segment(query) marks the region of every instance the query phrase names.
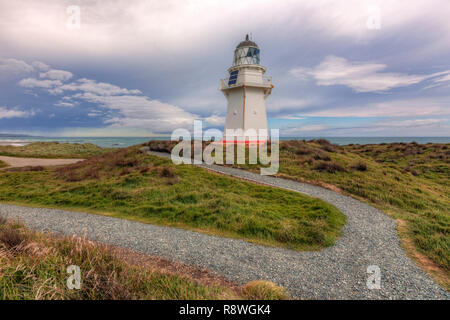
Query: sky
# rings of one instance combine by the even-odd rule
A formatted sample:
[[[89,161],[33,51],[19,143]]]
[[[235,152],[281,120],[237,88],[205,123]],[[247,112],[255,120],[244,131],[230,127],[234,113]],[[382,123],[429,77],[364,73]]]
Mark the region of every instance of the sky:
[[[280,130],[280,135],[296,137],[387,136],[450,136],[450,0],[244,0],[236,1],[132,0],[62,0],[18,1],[0,0],[0,133],[9,133],[54,136],[154,136],[168,135],[177,128],[190,128],[195,120],[204,120],[204,127],[223,129],[227,101],[219,89],[219,80],[226,77],[237,45],[248,33],[261,49],[261,64],[265,66],[275,86],[267,101],[268,127]]]

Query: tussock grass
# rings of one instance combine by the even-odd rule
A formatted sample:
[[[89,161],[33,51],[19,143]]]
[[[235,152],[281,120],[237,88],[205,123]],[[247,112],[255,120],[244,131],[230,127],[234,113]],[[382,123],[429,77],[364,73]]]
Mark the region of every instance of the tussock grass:
[[[103,149],[93,144],[88,143],[84,144],[72,143],[44,142],[36,142],[23,146],[0,146],[0,155],[7,156],[33,158],[86,158],[100,154],[108,151],[111,149]]]
[[[286,290],[282,287],[278,286],[271,282],[267,281],[263,281],[259,280],[260,281],[253,281],[248,283],[243,287],[243,291],[246,296],[250,299],[261,300],[286,300],[290,298]]]
[[[32,299],[36,300],[61,299],[98,300],[163,299],[161,300],[182,299],[289,299],[284,289],[270,283],[251,290],[246,286],[242,288],[234,286],[220,279],[206,282],[201,279],[196,279],[180,271],[168,271],[167,268],[151,267],[145,264],[133,264],[125,260],[110,247],[91,242],[85,239],[72,237],[56,237],[31,231],[18,224],[5,223],[3,219],[0,225],[0,300],[19,299]],[[66,272],[66,268],[71,265],[79,266],[81,271],[81,290],[69,290],[66,283],[69,276]]]
[[[135,147],[131,147],[104,154],[67,166],[35,172],[0,172],[0,201],[77,210],[92,212],[149,223],[179,227],[212,234],[238,238],[261,244],[284,247],[299,250],[314,250],[333,245],[341,233],[341,229],[345,222],[345,216],[334,207],[320,200],[293,192],[260,185],[209,172],[201,168],[185,165],[176,166],[169,160],[151,156]]]

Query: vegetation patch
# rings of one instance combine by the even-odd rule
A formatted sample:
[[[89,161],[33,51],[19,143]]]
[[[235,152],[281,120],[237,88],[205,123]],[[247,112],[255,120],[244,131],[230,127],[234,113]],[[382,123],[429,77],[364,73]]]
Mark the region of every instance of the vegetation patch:
[[[243,287],[243,291],[248,298],[258,300],[288,300],[288,294],[286,290],[282,287],[280,287],[271,282],[267,281],[253,281],[248,283]]]
[[[354,144],[343,146],[334,145],[323,138],[309,141],[301,140],[281,141],[279,146],[280,150],[280,166],[278,176],[303,182],[307,182],[347,194],[371,204],[398,220],[404,221],[404,231],[399,235],[409,244],[406,248],[412,257],[418,256],[411,248],[432,261],[440,269],[440,275],[434,277],[445,287],[450,288],[450,144],[387,143],[367,145]],[[262,165],[232,165],[235,167],[257,172]],[[175,143],[158,141],[160,148],[170,152]],[[150,150],[155,142],[149,142]]]
[[[206,171],[202,168],[186,165],[175,166],[170,160],[148,155],[136,146],[99,155],[84,161],[54,169],[50,168],[42,171],[8,172],[0,172],[0,201],[59,208],[65,208],[103,214],[150,223],[185,228],[212,234],[238,238],[257,243],[300,250],[314,250],[333,245],[341,233],[341,229],[345,222],[345,216],[333,206],[319,200],[294,192],[259,185]]]
[[[84,144],[72,143],[44,142],[36,142],[23,146],[0,146],[0,155],[7,156],[33,158],[86,158],[101,154],[112,149],[103,149],[93,144],[87,143]]]
[[[56,237],[31,231],[19,224],[6,223],[5,218],[0,218],[0,300],[16,300],[31,299],[35,300],[62,299],[96,300],[141,299],[175,300],[224,299],[290,299],[285,290],[272,283],[264,283],[255,287],[250,284],[241,288],[212,275],[205,270],[192,270],[192,267],[176,265],[176,268],[172,268],[172,263],[166,261],[162,264],[160,259],[147,263],[147,257],[127,252],[124,259],[124,252],[80,238]],[[66,268],[72,265],[80,266],[81,288],[69,290],[66,284],[69,276],[66,272]]]
[[[384,211],[395,219],[405,221],[405,232],[399,233],[403,238],[407,237],[413,245],[415,249],[436,264],[440,269],[439,281],[445,286],[450,288],[450,144],[442,144],[393,143],[387,144],[335,146],[324,139],[307,141],[306,140],[280,141],[280,166],[278,175],[281,177],[315,184],[335,190],[337,189],[344,193],[365,201]],[[259,170],[260,165],[233,165],[243,169],[255,171]]]

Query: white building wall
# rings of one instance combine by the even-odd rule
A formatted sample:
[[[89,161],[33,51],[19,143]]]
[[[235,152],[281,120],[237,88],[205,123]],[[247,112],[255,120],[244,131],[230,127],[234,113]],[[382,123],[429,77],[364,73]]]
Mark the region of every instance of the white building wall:
[[[266,105],[265,107],[264,88],[250,87],[245,87],[246,94],[245,117],[244,126],[245,124],[244,130],[253,129],[258,130],[263,129],[267,130]]]
[[[264,88],[252,87],[237,87],[239,88],[232,89],[228,91],[228,105],[226,117],[225,129],[245,129],[243,130],[253,129],[258,130],[263,129],[267,130],[267,123]],[[245,91],[245,114],[243,114],[244,110],[244,89]],[[242,119],[244,115],[245,119]]]
[[[235,88],[226,86],[222,90],[228,100],[228,104],[226,117],[225,130],[230,129],[243,129],[244,131],[252,129],[259,133],[259,130],[267,130],[266,99],[270,92],[263,81],[263,75],[265,72],[265,67],[258,65],[243,65],[228,69],[230,73],[235,70],[239,70]]]
[[[237,129],[242,128],[243,122],[243,88],[241,87],[228,90],[227,95],[228,104],[226,118],[225,129]]]

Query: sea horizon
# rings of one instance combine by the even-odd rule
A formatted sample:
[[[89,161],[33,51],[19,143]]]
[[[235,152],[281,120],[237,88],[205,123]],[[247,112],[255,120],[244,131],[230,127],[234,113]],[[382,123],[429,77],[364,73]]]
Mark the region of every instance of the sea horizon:
[[[72,143],[91,143],[103,148],[120,148],[140,144],[152,140],[170,140],[169,136],[143,137],[54,137],[36,136],[0,134],[0,145],[11,145],[20,146],[35,142],[49,142]],[[450,137],[325,137],[321,136],[287,137],[280,137],[280,140],[302,140],[325,139],[335,144],[339,145],[358,144],[362,145],[367,144],[394,143],[408,143],[415,142],[420,144],[433,143],[450,143]]]

